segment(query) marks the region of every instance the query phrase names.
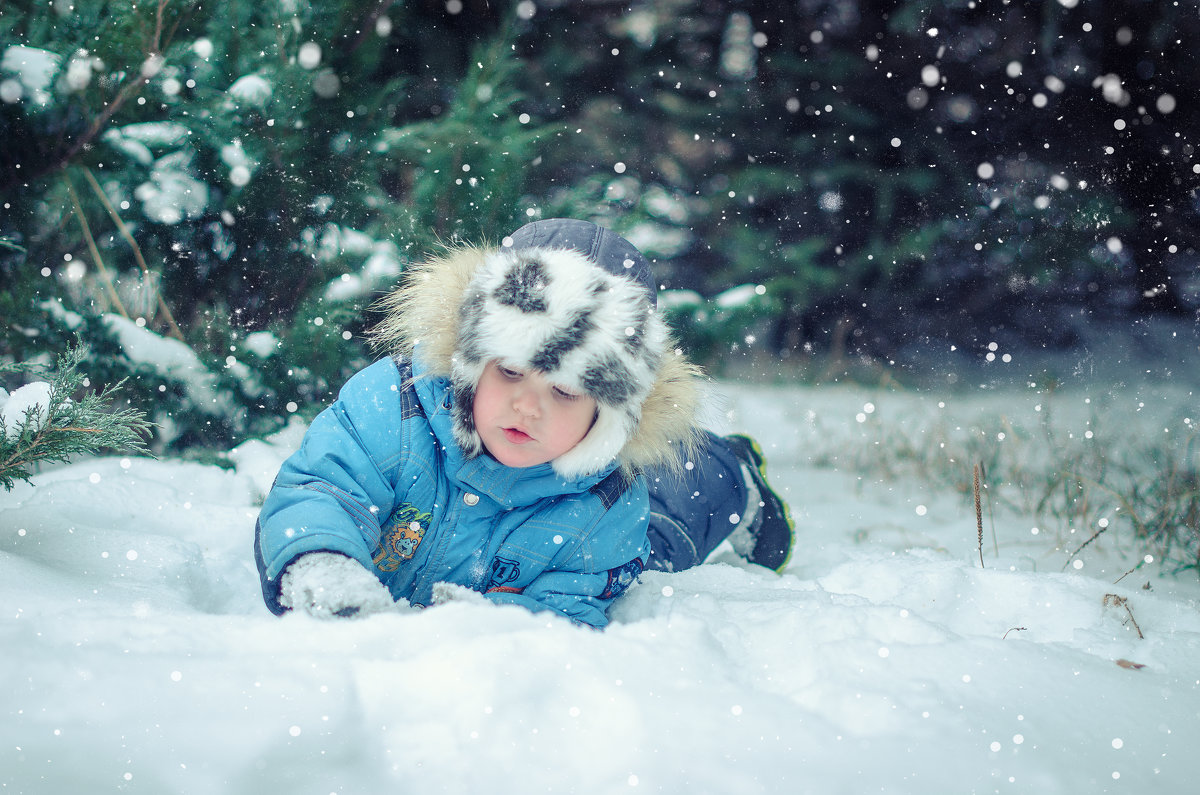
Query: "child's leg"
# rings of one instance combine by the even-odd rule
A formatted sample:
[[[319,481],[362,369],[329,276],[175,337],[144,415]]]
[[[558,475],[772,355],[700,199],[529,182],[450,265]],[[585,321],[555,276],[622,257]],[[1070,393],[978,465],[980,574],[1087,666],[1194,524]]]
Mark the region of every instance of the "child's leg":
[[[706,432],[699,451],[690,462],[692,466],[681,475],[663,474],[656,470],[646,471],[650,497],[649,536],[652,548],[649,568],[678,571],[700,564],[736,528],[747,505],[747,493],[737,460],[719,436]]]
[[[765,481],[765,465],[757,445],[746,436],[719,437],[706,432],[699,452],[681,477],[665,475],[656,471],[647,472],[651,511],[649,533],[652,549],[649,568],[678,572],[701,563],[728,536],[737,553],[753,562],[781,571],[790,555],[795,530],[786,506]]]

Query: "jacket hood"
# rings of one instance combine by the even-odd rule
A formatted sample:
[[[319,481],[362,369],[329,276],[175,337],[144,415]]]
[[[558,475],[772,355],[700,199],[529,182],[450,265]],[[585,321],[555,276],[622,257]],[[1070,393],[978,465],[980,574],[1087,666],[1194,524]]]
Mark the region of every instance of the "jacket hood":
[[[385,316],[371,333],[375,347],[393,356],[419,356],[425,375],[449,378],[453,390],[453,434],[468,461],[484,450],[474,426],[472,410],[476,385],[487,363],[493,360],[541,371],[554,381],[591,395],[597,402],[597,419],[581,443],[549,463],[561,478],[575,479],[601,472],[616,462],[629,474],[650,466],[678,468],[696,446],[700,372],[681,355],[653,304],[653,288],[643,275],[650,272],[639,252],[619,236],[583,221],[560,225],[545,221],[523,227],[497,247],[455,246],[428,260],[406,267],[400,286],[377,305]]]

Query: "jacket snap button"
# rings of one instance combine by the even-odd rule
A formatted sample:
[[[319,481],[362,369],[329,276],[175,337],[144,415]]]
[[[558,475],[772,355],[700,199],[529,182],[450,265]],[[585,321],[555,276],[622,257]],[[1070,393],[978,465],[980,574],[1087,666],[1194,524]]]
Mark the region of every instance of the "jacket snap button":
[[[468,506],[473,506],[477,505],[480,499],[478,495],[471,493],[466,493],[463,497],[464,503]]]

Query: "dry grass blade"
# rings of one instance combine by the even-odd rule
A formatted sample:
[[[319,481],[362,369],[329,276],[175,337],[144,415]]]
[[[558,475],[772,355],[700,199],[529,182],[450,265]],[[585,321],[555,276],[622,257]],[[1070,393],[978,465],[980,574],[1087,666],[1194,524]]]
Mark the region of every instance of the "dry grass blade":
[[[982,551],[983,535],[983,529],[980,490],[980,464],[975,464],[973,472],[973,484],[974,504],[977,522],[978,551],[981,565],[981,568],[985,568],[984,560]]]
[[[130,319],[129,315],[122,303],[116,291],[114,282],[106,267],[93,235],[74,187],[68,175],[64,172],[63,181],[93,260],[101,275],[114,307],[123,318]]]
[[[93,191],[115,224],[122,237],[131,248],[136,262],[142,272],[146,289],[152,292],[169,328],[171,336],[181,341],[186,341],[172,313],[156,284],[139,246],[121,217],[90,170],[84,166],[82,172]]]

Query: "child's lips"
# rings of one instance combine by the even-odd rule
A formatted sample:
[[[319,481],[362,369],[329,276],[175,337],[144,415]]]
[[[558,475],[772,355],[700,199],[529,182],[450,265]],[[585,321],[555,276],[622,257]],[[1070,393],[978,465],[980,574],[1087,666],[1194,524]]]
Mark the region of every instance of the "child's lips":
[[[516,428],[503,428],[507,440],[511,443],[521,445],[533,441],[533,437],[521,430]]]

